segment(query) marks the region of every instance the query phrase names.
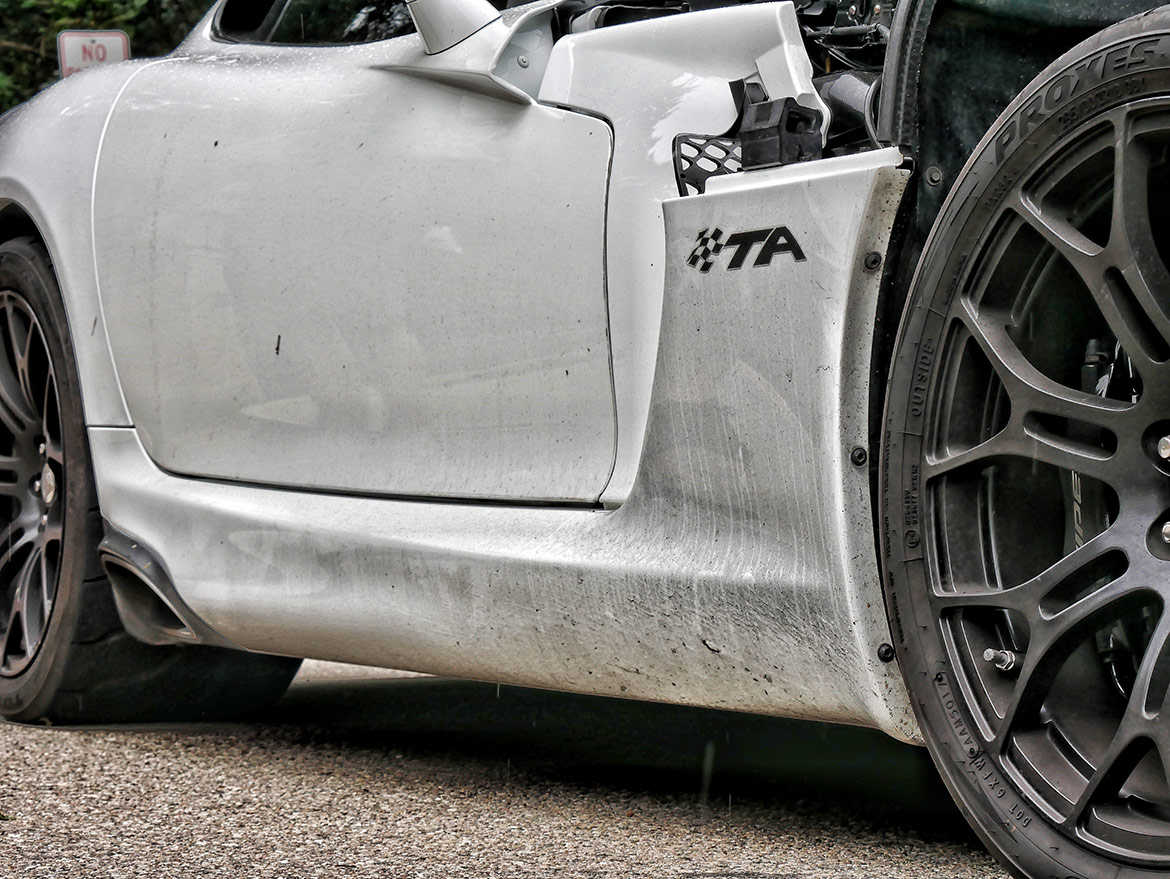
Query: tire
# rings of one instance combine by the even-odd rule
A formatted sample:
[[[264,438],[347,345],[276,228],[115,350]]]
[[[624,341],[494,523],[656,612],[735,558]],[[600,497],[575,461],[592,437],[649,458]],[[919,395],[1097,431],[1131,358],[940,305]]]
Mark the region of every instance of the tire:
[[[224,718],[262,707],[280,697],[297,670],[300,660],[197,646],[148,646],[133,639],[123,628],[96,550],[104,531],[92,477],[76,367],[62,300],[45,248],[29,237],[0,243],[0,527],[0,715],[19,722],[96,723]]]
[[[927,745],[948,787],[977,833],[1017,877],[1163,877],[1170,868],[1170,703],[1161,717],[1170,677],[1170,460],[1170,333],[1170,7],[1109,27],[1046,69],[1008,108],[976,149],[935,225],[914,279],[895,346],[885,412],[879,492],[887,609],[899,659]]]

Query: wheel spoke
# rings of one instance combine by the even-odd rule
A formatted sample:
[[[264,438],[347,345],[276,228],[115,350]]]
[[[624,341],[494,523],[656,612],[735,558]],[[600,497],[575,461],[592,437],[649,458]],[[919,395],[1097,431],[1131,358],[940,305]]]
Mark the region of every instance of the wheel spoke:
[[[1067,658],[1085,637],[1139,604],[1151,595],[1149,587],[1143,582],[1127,573],[1090,593],[1056,614],[1045,616],[1034,610],[1029,616],[1030,632],[1026,654],[1013,694],[993,740],[996,749],[1001,752],[1021,718],[1034,718],[1056,675]]]
[[[1126,352],[1134,356],[1143,356],[1148,360],[1156,360],[1159,348],[1157,339],[1151,337],[1140,309],[1135,305],[1124,272],[1109,270],[1114,262],[1112,252],[1092,242],[1064,218],[1045,211],[1026,195],[1020,194],[1012,203],[1012,207],[1030,227],[1041,235],[1074,269],[1100,309],[1109,327]]]
[[[13,637],[18,634],[23,638],[24,632],[22,612],[23,596],[19,581],[14,588],[12,601],[8,609],[8,614],[0,643],[0,667],[9,667],[10,648],[13,647]]]
[[[1033,616],[1031,637],[1029,645],[1030,652],[1049,653],[1055,645],[1077,638],[1089,628],[1098,628],[1112,616],[1120,616],[1123,610],[1119,605],[1126,605],[1125,609],[1134,609],[1130,606],[1137,600],[1154,595],[1153,589],[1143,580],[1129,572],[1099,588],[1060,611],[1049,616]]]
[[[1151,162],[1150,148],[1142,141],[1134,138],[1131,115],[1123,110],[1114,116],[1115,133],[1114,192],[1111,239],[1108,249],[1108,261],[1119,273],[1132,297],[1133,322],[1139,326],[1139,343],[1156,350],[1163,361],[1170,350],[1170,321],[1167,317],[1167,293],[1170,289],[1170,275],[1160,255],[1151,223],[1149,181]]]
[[[1131,696],[1127,708],[1126,716],[1153,720],[1161,713],[1170,681],[1170,612],[1163,610],[1158,623],[1148,643],[1136,676]]]
[[[52,543],[61,541],[63,534],[63,526],[61,522],[50,517],[41,530],[41,543],[47,546]]]
[[[1004,429],[992,437],[968,449],[940,456],[929,454],[924,457],[923,472],[924,481],[928,482],[932,480],[976,464],[986,464],[1005,457],[1024,454],[1018,438],[1009,429]]]
[[[1148,184],[1150,167],[1150,150],[1140,141],[1133,140],[1129,115],[1123,110],[1114,117],[1114,181],[1110,243],[1104,248],[1088,238],[1062,214],[1048,209],[1029,194],[1019,190],[1008,199],[1006,207],[1017,215],[1075,270],[1098,305],[1111,330],[1129,356],[1160,364],[1170,358],[1170,321],[1166,313],[1165,294],[1159,295],[1155,292],[1170,290],[1170,275],[1160,257],[1150,219]]]
[[[1063,469],[1076,471],[1082,476],[1088,476],[1106,483],[1115,469],[1113,453],[1077,439],[1062,435],[1046,428],[1037,420],[1026,419],[1023,427],[1024,441],[1024,453],[1026,457]]]
[[[21,473],[27,465],[21,458],[14,456],[0,456],[0,497],[23,498],[27,490],[27,486],[21,478]]]
[[[1008,457],[1017,457],[1046,463],[1056,467],[1079,471],[1083,475],[1105,481],[1110,471],[1109,462],[1110,456],[1095,447],[1042,430],[1038,426],[1020,423],[1014,417],[1010,424],[994,436],[971,448],[943,456],[926,455],[924,460],[923,473],[925,480],[929,481],[972,465],[987,465]]]
[[[1115,796],[1147,751],[1143,741],[1155,746],[1163,756],[1167,755],[1167,733],[1157,719],[1166,695],[1166,685],[1170,676],[1170,612],[1163,612],[1147,646],[1122,718],[1105,753],[1099,761],[1085,789],[1078,797],[1065,822],[1066,827],[1075,828],[1083,819],[1086,811],[1094,801],[1103,796]]]
[[[44,554],[42,546],[35,546],[23,566],[22,573],[25,582],[21,615],[25,626],[26,644],[30,650],[37,643],[45,622],[44,605],[45,582],[42,578]]]
[[[1121,787],[1145,754],[1145,748],[1141,747],[1140,736],[1129,726],[1122,726],[1116,732],[1108,748],[1090,778],[1083,792],[1078,796],[1063,823],[1067,829],[1075,829],[1082,821],[1093,802],[1108,795],[1116,795]]]
[[[46,446],[45,457],[47,460],[58,464],[56,472],[63,472],[64,464],[64,452],[61,440],[50,434],[46,434],[44,441]]]
[[[45,386],[41,395],[41,434],[45,439],[47,452],[48,438],[57,432],[57,425],[49,422],[56,413],[56,384],[54,372],[50,369],[46,371]]]
[[[47,546],[41,550],[40,559],[40,572],[42,587],[42,610],[43,618],[47,620],[54,600],[57,586],[55,572],[49,561],[49,551]]]
[[[13,558],[27,547],[34,544],[38,541],[38,535],[34,529],[24,527],[16,523],[10,523],[0,534],[0,572],[4,571],[11,563]]]
[[[37,398],[32,389],[30,379],[30,355],[34,332],[31,327],[24,326],[24,316],[18,312],[16,301],[10,297],[6,303],[8,335],[14,360],[15,376],[27,412],[35,412],[35,402]]]
[[[1028,226],[1036,232],[1061,256],[1070,264],[1090,289],[1097,287],[1104,269],[1100,258],[1106,249],[1088,238],[1066,219],[1046,210],[1034,201],[1032,197],[1022,192],[1017,192],[1006,203]]]
[[[25,655],[30,653],[35,643],[34,633],[30,626],[29,600],[31,588],[31,581],[36,569],[36,557],[38,552],[35,548],[21,567],[17,579],[17,590],[13,605],[13,614],[19,616],[24,647]]]
[[[0,359],[0,423],[13,435],[23,435],[38,419],[24,400],[19,378],[12,370],[6,359]]]
[[[1037,615],[1042,602],[1059,587],[1070,582],[1092,581],[1099,578],[1101,565],[1107,554],[1117,552],[1112,535],[1106,531],[1089,540],[1040,573],[1017,585],[1004,589],[987,589],[976,591],[949,592],[933,591],[931,597],[934,604],[941,610],[968,608],[998,608],[1017,611],[1029,619]]]
[[[1028,412],[1070,419],[1106,429],[1116,428],[1119,418],[1132,409],[1132,405],[1072,389],[1047,377],[1031,364],[1008,334],[1006,314],[996,317],[993,310],[977,313],[969,300],[963,300],[959,314],[960,318],[991,364],[1008,395],[1016,417],[1023,418]]]

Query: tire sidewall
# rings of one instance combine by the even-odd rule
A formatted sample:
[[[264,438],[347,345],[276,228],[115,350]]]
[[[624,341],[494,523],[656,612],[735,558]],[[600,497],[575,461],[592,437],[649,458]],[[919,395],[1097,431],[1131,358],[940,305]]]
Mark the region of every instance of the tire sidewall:
[[[89,538],[87,524],[89,510],[96,504],[90,469],[75,357],[69,335],[65,311],[50,260],[42,247],[29,239],[17,239],[0,245],[0,289],[14,289],[27,299],[41,327],[57,379],[65,468],[63,531],[58,585],[45,635],[33,662],[20,674],[12,678],[0,677],[0,712],[9,719],[36,720],[47,712],[66,671],[67,656],[77,628],[82,582],[93,571],[96,552]]]
[[[1003,773],[979,749],[978,728],[966,705],[925,599],[930,587],[924,559],[924,529],[920,465],[928,402],[941,365],[951,303],[1006,194],[1030,173],[1041,156],[1085,122],[1114,107],[1144,97],[1170,94],[1170,10],[1164,8],[1110,28],[1068,53],[1046,70],[1011,104],[976,149],[936,222],[913,282],[895,346],[887,397],[879,491],[887,608],[899,659],[927,745],[951,792],[980,836],[1017,875],[1060,879],[1109,875],[1118,866],[1071,842],[1019,797]],[[1121,867],[1120,877],[1163,875],[1134,867]]]

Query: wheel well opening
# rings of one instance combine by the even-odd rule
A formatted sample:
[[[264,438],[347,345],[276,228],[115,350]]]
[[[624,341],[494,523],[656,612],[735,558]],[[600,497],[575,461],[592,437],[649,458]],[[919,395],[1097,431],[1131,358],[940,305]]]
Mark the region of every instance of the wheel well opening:
[[[10,203],[0,208],[0,243],[19,237],[31,236],[44,246],[44,239],[31,216],[15,203]]]

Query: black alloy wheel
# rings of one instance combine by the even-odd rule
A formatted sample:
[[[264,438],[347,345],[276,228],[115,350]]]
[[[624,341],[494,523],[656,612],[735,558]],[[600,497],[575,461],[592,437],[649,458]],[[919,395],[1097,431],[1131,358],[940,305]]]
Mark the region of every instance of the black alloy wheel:
[[[928,745],[950,789],[980,835],[1017,875],[1040,877],[1154,876],[1170,871],[1170,330],[1170,12],[1164,9],[1116,25],[1073,50],[1038,77],[993,126],[957,183],[926,248],[900,330],[888,393],[881,482],[887,605],[902,667]]]
[[[0,545],[0,627],[0,676],[18,677],[32,662],[44,638],[52,613],[60,569],[63,527],[63,504],[58,502],[65,492],[64,451],[56,375],[40,324],[29,302],[15,289],[0,289],[0,519],[3,523]]]

